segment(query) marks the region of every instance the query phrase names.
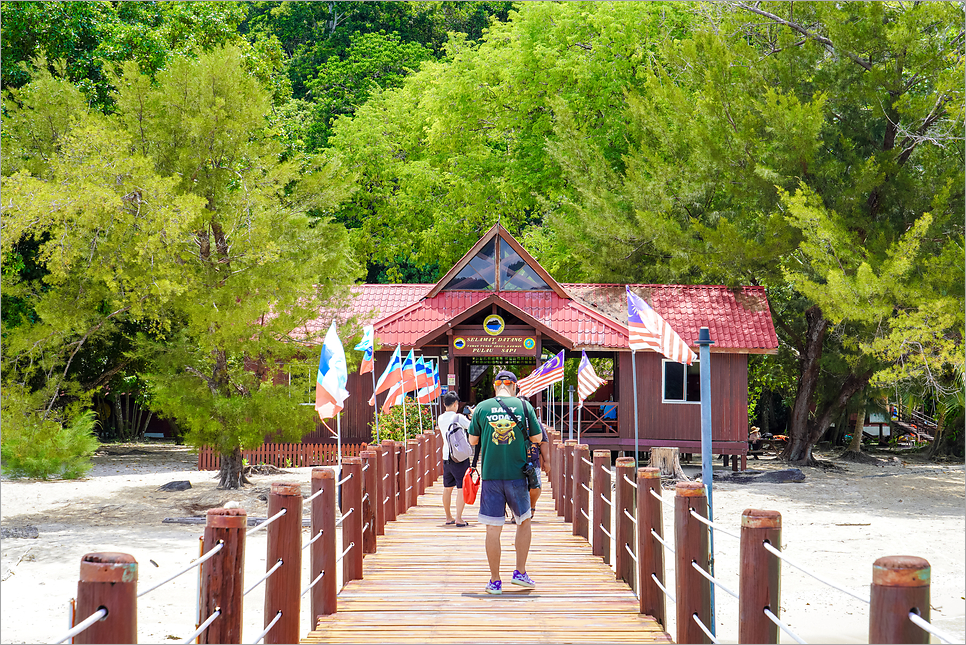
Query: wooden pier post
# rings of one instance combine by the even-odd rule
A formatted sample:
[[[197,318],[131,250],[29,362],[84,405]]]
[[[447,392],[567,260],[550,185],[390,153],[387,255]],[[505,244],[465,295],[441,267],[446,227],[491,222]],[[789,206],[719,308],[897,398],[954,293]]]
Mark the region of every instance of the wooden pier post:
[[[563,515],[565,522],[572,523],[574,514],[573,493],[573,485],[574,447],[576,444],[576,440],[567,440],[563,442],[564,446],[562,476],[563,474],[563,483],[561,487],[563,495]]]
[[[313,468],[311,474],[312,495],[322,490],[323,492],[311,501],[311,534],[313,538],[322,530],[322,537],[310,546],[310,560],[309,575],[310,581],[322,573],[322,578],[310,592],[310,616],[313,628],[319,617],[336,613],[338,592],[337,565],[335,472],[329,468]]]
[[[573,535],[589,539],[589,510],[590,495],[584,487],[590,487],[591,481],[590,475],[591,469],[589,457],[589,447],[585,444],[579,444],[574,447],[574,487]]]
[[[363,530],[364,522],[362,504],[363,490],[362,457],[345,457],[343,461],[342,475],[344,479],[348,478],[342,489],[342,526],[343,530],[342,551],[348,550],[342,560],[343,570],[343,586],[353,580],[362,579],[363,567]]]
[[[395,498],[396,512],[396,518],[406,513],[408,506],[408,500],[407,485],[408,477],[406,473],[408,461],[407,453],[408,447],[406,442],[394,442],[395,448],[395,452],[394,457],[396,465],[395,469],[396,475],[396,482],[394,486],[396,494]]]
[[[272,482],[268,499],[268,518],[285,509],[286,513],[267,527],[267,544],[266,571],[282,560],[282,565],[265,581],[264,622],[266,628],[279,612],[283,615],[264,638],[265,644],[288,643],[297,642],[300,637],[299,621],[300,615],[302,500],[301,486],[297,483],[287,482]]]
[[[564,516],[564,507],[563,500],[565,499],[564,486],[565,477],[564,468],[564,447],[562,441],[560,441],[558,433],[554,433],[555,437],[551,453],[552,465],[551,477],[554,494],[554,507],[557,514],[560,518]]]
[[[777,511],[746,509],[741,516],[739,571],[739,606],[738,643],[779,643],[779,628],[762,611],[766,607],[780,618],[780,575],[781,561],[763,547],[765,542],[780,549],[781,539],[781,514]]]
[[[615,541],[615,574],[617,579],[625,581],[632,589],[637,590],[636,576],[637,566],[627,550],[636,548],[635,527],[628,515],[633,518],[636,513],[636,500],[634,487],[628,482],[633,482],[635,459],[631,457],[620,457],[616,460],[615,471],[616,484],[614,500],[615,512],[615,529],[614,533]]]
[[[638,538],[637,545],[639,580],[640,585],[639,594],[640,613],[653,616],[663,627],[667,626],[665,610],[666,606],[664,594],[652,578],[652,574],[664,585],[665,574],[663,546],[652,536],[651,530],[663,538],[663,504],[651,494],[651,490],[661,496],[661,474],[658,468],[637,468],[637,498]]]
[[[378,493],[376,482],[378,473],[378,467],[377,452],[370,450],[360,452],[363,471],[362,477],[363,485],[363,497],[361,502],[363,523],[363,554],[371,554],[376,552],[376,512]]]
[[[384,522],[387,523],[396,520],[396,497],[397,471],[398,463],[396,457],[396,450],[395,443],[391,440],[382,440],[383,452],[383,462],[384,464],[382,469],[384,485],[383,490]]]
[[[425,494],[427,479],[427,462],[426,437],[424,433],[416,436],[417,446],[417,475],[418,491],[416,497]],[[414,506],[418,503],[414,500],[413,504]]]
[[[137,592],[138,566],[136,560],[129,554],[110,552],[84,554],[81,561],[75,615],[82,621],[103,607],[108,611],[108,615],[74,637],[73,642],[86,644],[105,643],[137,643]]]
[[[417,439],[408,439],[407,444],[406,453],[407,457],[406,478],[406,491],[407,509],[416,506],[419,492],[419,443]]]
[[[707,571],[709,555],[708,527],[690,515],[691,510],[703,517],[707,517],[707,502],[704,485],[699,482],[678,482],[676,486],[675,507],[675,561],[677,642],[702,644],[711,642],[691,617],[695,613],[706,626],[710,627],[710,582],[693,569],[692,561]]]
[[[931,567],[925,559],[914,556],[885,556],[874,561],[869,616],[869,643],[930,643],[930,634],[911,621],[907,615],[911,612],[915,613],[928,622],[930,618],[930,587]]]
[[[243,622],[243,592],[245,545],[247,529],[247,512],[240,508],[214,508],[207,511],[203,543],[206,554],[220,542],[224,544],[220,552],[201,564],[200,610],[199,618],[203,622],[220,608],[220,615],[198,638],[197,643],[241,643]]]
[[[595,450],[593,458],[594,468],[593,466],[592,535],[592,554],[602,557],[605,563],[610,564],[611,560],[610,555],[610,538],[606,535],[611,533],[611,506],[601,498],[612,501],[610,476],[607,471],[610,464],[610,450]]]

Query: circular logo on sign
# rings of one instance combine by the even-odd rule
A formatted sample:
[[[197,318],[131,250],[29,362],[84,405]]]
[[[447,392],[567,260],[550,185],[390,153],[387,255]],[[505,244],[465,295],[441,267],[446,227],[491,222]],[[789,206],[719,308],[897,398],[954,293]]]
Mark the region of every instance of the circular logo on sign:
[[[494,336],[501,334],[505,327],[505,322],[499,315],[493,314],[484,319],[484,329],[487,334]]]
[[[523,343],[525,348],[529,350],[534,349],[535,347],[535,339],[531,338],[526,338]]]
[[[466,345],[466,343],[465,339],[461,338],[455,338],[454,341],[454,348],[457,349],[462,350]]]

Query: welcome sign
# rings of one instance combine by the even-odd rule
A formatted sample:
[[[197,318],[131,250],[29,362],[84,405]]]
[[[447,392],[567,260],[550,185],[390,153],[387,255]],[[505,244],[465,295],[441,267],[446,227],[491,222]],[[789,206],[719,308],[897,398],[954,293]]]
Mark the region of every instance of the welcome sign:
[[[459,356],[536,356],[536,338],[531,336],[460,336],[453,339],[454,355]]]

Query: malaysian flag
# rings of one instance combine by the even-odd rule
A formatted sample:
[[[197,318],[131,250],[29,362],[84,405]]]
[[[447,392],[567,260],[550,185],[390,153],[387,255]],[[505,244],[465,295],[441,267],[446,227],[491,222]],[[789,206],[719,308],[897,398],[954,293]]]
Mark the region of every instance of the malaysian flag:
[[[578,408],[582,408],[583,401],[607,381],[599,377],[595,372],[584,351],[582,351],[582,357],[578,369],[577,382],[578,380],[578,397],[579,401]]]
[[[561,350],[558,354],[538,368],[527,377],[518,381],[518,396],[523,397],[527,397],[531,396],[555,383],[563,381],[564,377],[564,350]]]
[[[674,361],[690,365],[698,357],[672,328],[642,298],[632,293],[628,285],[626,288],[628,304],[628,321],[629,343],[630,348],[634,350],[651,349]]]

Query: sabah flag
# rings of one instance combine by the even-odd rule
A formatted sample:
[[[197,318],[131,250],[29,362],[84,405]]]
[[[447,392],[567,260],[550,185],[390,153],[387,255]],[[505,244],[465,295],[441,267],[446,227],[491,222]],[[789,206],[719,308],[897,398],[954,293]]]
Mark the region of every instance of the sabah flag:
[[[374,394],[369,401],[369,405],[375,406],[375,395],[386,391],[402,380],[400,348],[398,344],[394,351],[386,368],[378,380]]]
[[[360,367],[359,373],[364,374],[373,371],[374,367],[373,355],[374,349],[374,329],[373,325],[365,325],[364,330],[363,337],[354,349],[359,351],[363,351],[364,355]]]
[[[403,391],[408,393],[417,390],[418,386],[417,381],[418,377],[417,375],[416,360],[414,356],[414,351],[411,349],[402,365],[402,375]]]
[[[422,389],[432,384],[432,375],[430,367],[421,355],[416,361],[416,370],[417,388]]]
[[[629,347],[634,350],[650,349],[660,353],[670,360],[690,365],[697,359],[696,355],[681,338],[648,303],[632,292],[627,285]]]
[[[347,381],[347,366],[343,346],[337,334],[334,320],[325,337],[321,351],[320,362],[317,375],[316,402],[315,407],[321,419],[333,418],[343,407],[343,403],[349,394],[345,388]]]

